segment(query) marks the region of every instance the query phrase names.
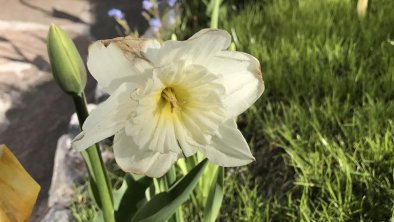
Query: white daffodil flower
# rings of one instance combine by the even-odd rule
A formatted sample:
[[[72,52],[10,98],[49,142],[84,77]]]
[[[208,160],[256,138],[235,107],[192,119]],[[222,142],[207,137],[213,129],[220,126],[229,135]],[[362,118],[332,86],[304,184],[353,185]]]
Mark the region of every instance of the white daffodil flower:
[[[73,147],[80,150],[115,134],[113,148],[116,161],[123,171],[155,177],[162,177],[179,158],[191,156],[199,150],[212,162],[225,167],[246,165],[254,160],[247,143],[236,125],[235,117],[251,106],[261,95],[264,89],[264,85],[258,60],[249,54],[238,52],[226,51],[232,41],[230,35],[223,30],[203,29],[185,41],[165,41],[162,46],[157,40],[128,37],[98,41],[90,46],[87,65],[92,75],[110,96],[107,100],[91,113],[83,125],[82,132],[73,140]]]

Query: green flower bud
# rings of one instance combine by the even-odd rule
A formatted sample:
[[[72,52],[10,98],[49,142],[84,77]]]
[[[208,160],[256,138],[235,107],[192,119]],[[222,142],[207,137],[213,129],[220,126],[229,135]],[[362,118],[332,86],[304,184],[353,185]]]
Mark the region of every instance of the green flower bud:
[[[236,46],[234,42],[233,42],[230,44],[229,51],[236,51]]]
[[[171,36],[171,40],[175,40],[176,42],[177,38],[177,37],[175,33],[172,33]]]
[[[83,61],[73,42],[67,34],[59,27],[53,24],[50,27],[47,39],[47,48],[52,70],[53,75],[56,81],[63,91],[70,94],[78,94],[82,93],[85,87],[87,78],[86,69]]]

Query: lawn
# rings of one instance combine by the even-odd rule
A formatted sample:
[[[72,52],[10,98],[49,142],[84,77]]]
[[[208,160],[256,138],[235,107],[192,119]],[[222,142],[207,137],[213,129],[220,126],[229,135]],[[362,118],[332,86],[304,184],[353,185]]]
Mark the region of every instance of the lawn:
[[[230,11],[228,18],[222,20],[222,26],[232,33],[237,49],[252,54],[260,60],[266,87],[263,97],[245,114],[239,118],[239,124],[257,159],[256,163],[244,168],[227,170],[225,185],[226,194],[221,211],[221,221],[394,221],[394,33],[394,0],[371,1],[365,19],[359,19],[356,12],[356,1],[344,0],[266,0],[247,5],[242,10]]]

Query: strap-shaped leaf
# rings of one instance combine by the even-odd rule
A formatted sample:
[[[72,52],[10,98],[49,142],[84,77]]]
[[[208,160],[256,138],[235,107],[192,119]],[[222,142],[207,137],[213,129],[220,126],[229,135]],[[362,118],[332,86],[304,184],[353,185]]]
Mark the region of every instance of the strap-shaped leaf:
[[[146,177],[139,177],[138,180],[128,173],[123,180],[122,186],[117,190],[113,192],[114,200],[115,215],[116,221],[124,221],[126,222],[131,220],[138,209],[138,206],[142,204],[145,199],[145,192],[148,187],[152,184],[152,178]]]
[[[84,151],[82,151],[81,154],[86,165],[88,169],[89,178],[88,191],[89,194],[92,199],[97,205],[101,210],[102,205],[100,200],[97,186],[95,176],[92,172],[93,172],[92,164],[88,154],[86,150]],[[94,146],[96,146],[95,144]]]
[[[202,161],[195,167],[185,176],[179,181],[171,187],[168,191],[160,193],[155,196],[140,209],[138,211],[134,217],[132,221],[135,222],[150,222],[165,221],[169,219],[175,212],[180,205],[187,200],[200,178],[203,171],[207,163],[207,159]]]
[[[220,166],[216,169],[216,174],[212,182],[210,189],[209,195],[205,206],[204,215],[204,222],[215,222],[217,217],[219,214],[220,208],[222,203],[224,192],[223,179],[224,181],[224,168]]]

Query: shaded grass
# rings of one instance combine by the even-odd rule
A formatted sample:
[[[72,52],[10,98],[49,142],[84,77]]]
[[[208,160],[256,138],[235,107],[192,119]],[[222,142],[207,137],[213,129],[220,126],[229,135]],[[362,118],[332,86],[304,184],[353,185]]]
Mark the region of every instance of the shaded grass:
[[[269,1],[257,1],[224,21],[224,26],[234,34],[238,50],[248,52],[259,58],[263,70],[266,90],[257,104],[240,118],[240,124],[256,155],[257,161],[252,168],[253,173],[244,169],[228,175],[226,185],[227,191],[221,215],[221,221],[386,221],[393,220],[394,192],[394,86],[394,2],[389,0],[373,1],[366,18],[362,21],[357,17],[355,9],[356,1],[273,0]]]

